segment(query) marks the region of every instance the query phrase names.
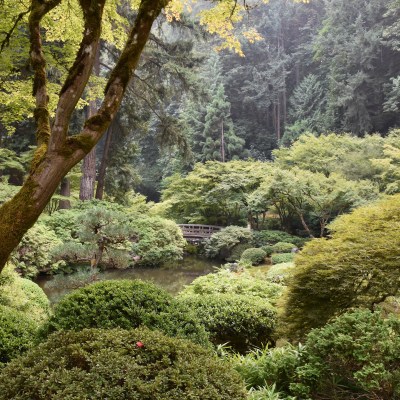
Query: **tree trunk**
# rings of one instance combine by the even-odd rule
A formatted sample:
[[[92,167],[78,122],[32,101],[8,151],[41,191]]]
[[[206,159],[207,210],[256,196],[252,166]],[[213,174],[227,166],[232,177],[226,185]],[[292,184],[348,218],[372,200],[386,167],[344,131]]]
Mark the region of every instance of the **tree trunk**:
[[[52,9],[60,4],[61,0],[32,0],[28,24],[31,44],[30,53],[34,76],[33,94],[36,100],[34,115],[37,126],[37,147],[28,177],[19,192],[11,200],[0,206],[0,272],[4,267],[11,253],[27,231],[35,223],[62,180],[72,167],[84,158],[101,138],[115,116],[120,105],[127,86],[138,63],[140,56],[147,41],[154,21],[164,7],[168,4],[168,0],[142,0],[134,23],[126,44],[116,65],[111,73],[104,91],[104,101],[96,114],[87,120],[81,133],[73,136],[68,136],[68,128],[71,116],[86,86],[90,76],[101,32],[101,21],[105,0],[98,0],[94,2],[80,1],[84,22],[84,32],[76,59],[68,74],[60,93],[53,123],[50,126],[50,114],[48,108],[49,95],[47,90],[45,54],[42,47],[41,29],[40,22]]]
[[[110,148],[113,131],[113,124],[111,124],[107,131],[101,163],[98,175],[98,179],[95,198],[99,200],[103,200],[105,182],[106,172],[108,161],[109,150]]]
[[[93,200],[96,178],[96,146],[94,146],[92,150],[87,154],[83,161],[82,166],[82,175],[80,184],[80,188],[79,199],[83,201],[89,200]]]
[[[93,199],[96,180],[96,146],[94,146],[92,150],[87,154],[83,161],[82,166],[82,175],[80,185],[80,192],[79,196],[80,200],[84,201]],[[95,76],[99,76],[100,72],[100,49],[98,48],[96,52],[96,55],[93,67],[93,72]],[[95,115],[97,110],[96,101],[92,99],[89,103],[87,111],[87,119]]]
[[[70,197],[71,193],[70,188],[70,182],[69,178],[65,177],[61,180],[60,195],[66,197]],[[58,209],[70,209],[71,207],[70,200],[60,200],[59,203]]]

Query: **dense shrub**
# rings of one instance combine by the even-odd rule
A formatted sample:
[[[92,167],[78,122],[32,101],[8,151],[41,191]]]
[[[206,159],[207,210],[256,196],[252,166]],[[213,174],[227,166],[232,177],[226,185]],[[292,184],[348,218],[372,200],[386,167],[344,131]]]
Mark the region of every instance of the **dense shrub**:
[[[339,316],[336,320],[320,329],[313,330],[307,338],[301,360],[301,364],[296,371],[296,381],[291,386],[292,393],[302,398],[319,398],[327,394],[333,394],[327,398],[348,400],[357,399],[400,399],[400,322],[397,318],[387,319],[382,319],[378,313],[373,313],[368,310],[359,310]]]
[[[293,248],[297,248],[296,247],[294,244],[286,242],[279,242],[273,245],[272,244],[273,253],[287,253],[291,252]]]
[[[226,259],[227,261],[232,262],[239,261],[244,251],[252,247],[253,246],[249,243],[239,243],[232,248],[230,256]]]
[[[62,261],[56,260],[53,256],[53,252],[62,242],[53,231],[41,223],[37,223],[26,233],[18,246],[12,255],[12,259],[17,269],[21,272],[23,276],[34,277],[40,272],[55,272],[66,263]]]
[[[36,332],[36,324],[30,319],[22,313],[6,306],[0,305],[0,369],[5,364],[28,349],[33,346]]]
[[[29,319],[37,325],[41,324],[49,317],[50,309],[49,300],[41,288],[36,284],[28,279],[22,278],[14,271],[14,267],[12,264],[8,264],[1,273],[0,278],[0,305],[6,306],[25,315]]]
[[[205,243],[205,253],[209,258],[217,257],[221,258],[226,259],[230,258],[232,252],[235,246],[242,243],[249,243],[252,239],[252,233],[249,229],[237,226],[228,226],[220,231],[213,234]]]
[[[280,253],[276,254],[272,254],[271,258],[272,264],[288,263],[293,261],[295,254],[293,253]]]
[[[160,265],[167,261],[177,260],[182,258],[184,249],[186,242],[183,237],[182,232],[175,222],[159,217],[148,217],[142,216],[131,223],[137,235],[137,242],[133,244],[132,252],[141,257],[140,263],[147,265]]]
[[[265,251],[260,248],[249,248],[243,252],[241,257],[241,261],[249,261],[253,266],[261,264],[264,260],[266,256],[267,255]]]
[[[247,397],[242,382],[237,374],[228,364],[218,359],[207,350],[189,341],[166,337],[160,333],[141,328],[134,330],[105,330],[89,329],[78,332],[59,332],[51,336],[47,341],[14,362],[10,363],[0,374],[0,400],[24,400],[28,399],[47,400],[92,400],[103,399],[114,400],[129,399],[152,400],[174,400],[191,399],[214,400],[243,400]]]
[[[180,293],[181,296],[190,295],[204,295],[221,293],[222,294],[243,295],[247,297],[259,297],[268,301],[274,304],[277,299],[280,295],[282,291],[282,286],[269,282],[264,279],[250,275],[251,274],[245,271],[238,273],[232,272],[228,270],[221,270],[216,273],[208,274],[197,278]]]
[[[260,247],[264,246],[273,245],[280,242],[293,243],[297,247],[302,247],[307,240],[308,239],[298,237],[287,233],[282,231],[266,230],[255,232],[253,234],[253,243],[256,247]]]
[[[400,194],[382,199],[375,203],[358,208],[350,214],[339,217],[330,225],[331,239],[315,239],[308,243],[296,257],[296,269],[290,282],[282,325],[288,336],[295,338],[303,337],[312,328],[321,326],[334,316],[342,313],[350,307],[365,306],[369,308],[382,301],[388,296],[394,296],[398,293],[400,276],[399,260],[400,248]]]
[[[146,283],[138,280],[123,280],[119,281],[103,281],[76,290],[63,298],[57,305],[45,331],[50,332],[56,330],[81,330],[85,328],[104,328],[109,329],[118,327],[125,329],[135,328],[144,325],[152,329],[157,329],[170,336],[184,337],[204,345],[208,343],[207,334],[192,313],[169,294],[162,289],[150,283]]]
[[[258,297],[248,297],[235,294],[209,294],[205,295],[186,295],[179,298],[181,302],[193,310],[208,332],[210,332],[211,341],[216,344],[222,344],[227,343],[235,350],[241,352],[246,351],[253,346],[261,346],[265,344],[273,342],[272,335],[274,330],[276,319],[276,310],[266,300]]]

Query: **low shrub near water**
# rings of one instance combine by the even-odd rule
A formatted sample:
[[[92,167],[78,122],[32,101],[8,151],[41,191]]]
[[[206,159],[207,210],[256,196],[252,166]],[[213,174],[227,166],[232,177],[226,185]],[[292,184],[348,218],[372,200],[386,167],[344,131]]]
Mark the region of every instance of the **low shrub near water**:
[[[170,336],[182,337],[187,338],[197,343],[207,346],[209,342],[207,334],[197,319],[189,309],[180,303],[164,290],[150,283],[143,282],[139,280],[123,280],[119,281],[103,281],[76,290],[63,298],[55,308],[54,313],[43,332],[43,336],[55,330],[81,330],[85,328],[121,328],[125,329],[136,328],[142,325],[159,330]]]
[[[209,294],[205,295],[184,295],[179,298],[180,301],[194,311],[196,315],[209,333],[211,341],[215,344],[223,344],[227,343],[233,349],[240,352],[244,352],[255,346],[261,346],[265,344],[273,342],[272,336],[274,331],[276,320],[276,310],[264,299],[257,297],[250,297],[234,294]]]
[[[14,362],[10,363],[0,374],[0,400],[24,400],[28,399],[47,400],[92,400],[103,399],[114,400],[129,399],[152,400],[176,400],[191,399],[214,400],[246,400],[246,394],[242,381],[234,370],[226,363],[216,358],[211,352],[189,341],[166,337],[160,333],[141,328],[134,330],[107,330],[89,329],[78,332],[59,332],[51,336],[47,341]]]
[[[254,266],[261,264],[264,260],[267,254],[266,253],[263,249],[259,248],[249,248],[243,252],[240,260],[245,262],[247,261],[249,262]]]
[[[208,274],[197,278],[180,293],[180,296],[193,295],[198,295],[219,294],[243,295],[248,298],[257,297],[264,299],[273,304],[279,297],[282,291],[282,286],[270,282],[264,279],[258,277],[252,276],[249,272],[245,271],[238,273],[227,270],[221,270],[212,274]]]
[[[271,258],[272,264],[275,264],[288,263],[293,261],[295,254],[293,253],[281,253],[279,254],[272,254]]]
[[[252,231],[249,229],[237,226],[228,226],[220,231],[215,233],[205,242],[205,246],[204,248],[206,256],[212,258],[216,257],[224,259],[230,259],[235,247],[240,244],[245,244],[251,242],[253,235]]]

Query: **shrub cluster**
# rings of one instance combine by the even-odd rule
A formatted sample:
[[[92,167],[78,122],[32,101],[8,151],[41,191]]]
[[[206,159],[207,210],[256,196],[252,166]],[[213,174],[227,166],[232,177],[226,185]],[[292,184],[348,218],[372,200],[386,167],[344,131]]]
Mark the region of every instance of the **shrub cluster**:
[[[33,346],[34,341],[37,328],[36,324],[24,314],[6,306],[0,305],[0,369],[3,364],[7,363],[12,359],[16,357]]]
[[[290,243],[295,245],[297,247],[301,247],[306,243],[307,239],[292,235],[282,231],[270,230],[261,230],[263,231],[253,232],[253,243],[255,247],[270,246],[274,245],[280,242]]]
[[[166,337],[160,333],[141,328],[134,330],[110,330],[88,329],[78,332],[59,332],[50,336],[48,340],[4,368],[0,374],[0,400],[24,400],[28,399],[47,400],[79,400],[83,399],[94,400],[100,399],[117,400],[125,399],[158,400],[206,399],[213,400],[246,400],[246,392],[238,375],[227,363],[219,360],[207,350],[189,341]]]
[[[243,353],[253,346],[261,346],[273,342],[272,336],[274,331],[276,320],[276,310],[266,300],[258,297],[247,297],[235,294],[210,294],[206,295],[187,295],[180,297],[180,301],[194,311],[196,315],[210,334],[211,341],[215,344],[227,344],[235,350]]]
[[[217,257],[223,259],[230,259],[232,252],[237,245],[242,244],[250,243],[253,237],[253,233],[249,229],[237,226],[228,226],[220,231],[213,234],[205,243],[204,249],[206,256],[212,258]]]
[[[264,299],[270,303],[274,304],[282,292],[282,286],[277,284],[272,283],[264,279],[250,275],[250,273],[245,271],[237,273],[222,269],[215,273],[205,275],[197,278],[180,293],[181,296],[192,295],[199,295],[203,297],[210,294],[227,294],[242,295],[248,298],[257,297]]]
[[[251,248],[244,250],[244,251],[241,256],[241,261],[251,263],[253,266],[261,264],[264,260],[267,254],[266,253],[263,249],[259,248]]]
[[[293,253],[279,253],[277,254],[272,254],[271,259],[273,265],[275,264],[288,263],[293,261],[295,254]]]
[[[102,281],[76,290],[63,298],[55,307],[54,314],[50,319],[43,331],[43,336],[55,330],[81,330],[85,328],[103,328],[107,329],[116,328],[131,329],[142,325],[159,330],[170,336],[183,337],[203,345],[207,346],[208,338],[204,329],[191,311],[162,289],[150,283],[143,282],[139,280],[122,280],[120,281]]]

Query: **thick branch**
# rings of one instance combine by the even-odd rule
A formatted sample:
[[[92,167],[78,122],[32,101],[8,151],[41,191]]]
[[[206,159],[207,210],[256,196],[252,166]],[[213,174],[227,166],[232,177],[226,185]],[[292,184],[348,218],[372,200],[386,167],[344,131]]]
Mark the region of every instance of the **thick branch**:
[[[50,123],[48,107],[48,103],[49,99],[47,90],[46,69],[46,63],[43,52],[40,28],[40,24],[43,17],[62,1],[60,0],[55,0],[47,2],[43,2],[39,0],[32,0],[31,11],[29,18],[30,46],[30,58],[34,73],[33,96],[35,96],[36,102],[36,107],[34,113],[35,119],[37,126],[37,135],[38,148],[44,155],[43,146],[47,146],[48,140],[50,136]]]
[[[50,141],[50,149],[54,150],[61,147],[65,142],[70,118],[88,82],[91,73],[98,49],[101,30],[101,23],[104,6],[106,0],[100,0],[93,2],[86,0],[80,0],[80,4],[84,15],[84,28],[83,37],[76,57],[73,65],[70,69],[65,82],[61,90]]]
[[[91,149],[86,147],[88,144],[92,147],[101,137],[110,124],[116,113],[119,107],[128,84],[138,63],[140,56],[149,37],[152,25],[155,20],[163,8],[168,4],[169,0],[142,0],[137,16],[124,49],[117,63],[112,72],[107,84],[105,91],[105,97],[101,106],[97,114],[87,120],[83,132],[79,135],[68,139],[67,142],[71,147],[78,146],[83,142],[85,147],[80,148],[86,152]]]

